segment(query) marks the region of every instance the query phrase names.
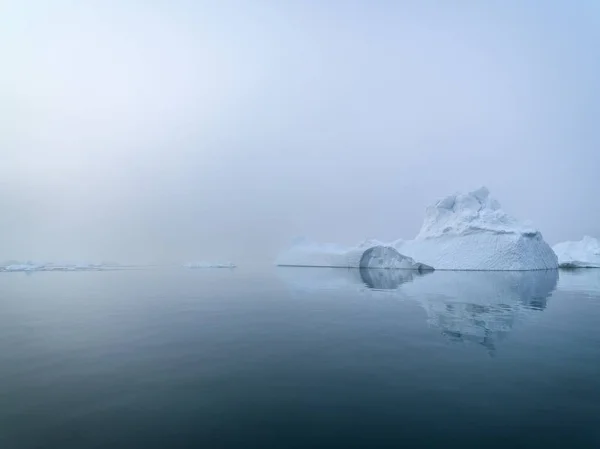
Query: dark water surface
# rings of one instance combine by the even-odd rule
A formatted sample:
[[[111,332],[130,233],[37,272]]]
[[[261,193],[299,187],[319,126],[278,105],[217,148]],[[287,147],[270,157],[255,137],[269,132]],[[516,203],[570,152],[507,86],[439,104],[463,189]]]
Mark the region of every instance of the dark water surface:
[[[252,273],[242,270],[156,270],[56,273],[0,273],[0,449],[171,448],[375,448],[379,447],[600,448],[600,271],[517,273],[463,273],[437,272],[418,277],[407,273],[289,268]]]

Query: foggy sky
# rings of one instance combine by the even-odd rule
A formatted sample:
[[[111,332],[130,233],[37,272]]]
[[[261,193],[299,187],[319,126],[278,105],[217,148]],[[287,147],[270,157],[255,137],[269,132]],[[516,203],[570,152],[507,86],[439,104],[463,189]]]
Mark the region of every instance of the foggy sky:
[[[440,196],[486,185],[509,213],[534,222],[549,243],[591,235],[600,237],[600,126],[600,8],[595,1],[403,1],[78,1],[6,0],[0,6],[0,259],[101,260],[141,263],[233,260],[239,263],[268,262],[296,235],[326,242],[355,243],[367,237],[385,240],[414,237],[421,224],[425,207]]]

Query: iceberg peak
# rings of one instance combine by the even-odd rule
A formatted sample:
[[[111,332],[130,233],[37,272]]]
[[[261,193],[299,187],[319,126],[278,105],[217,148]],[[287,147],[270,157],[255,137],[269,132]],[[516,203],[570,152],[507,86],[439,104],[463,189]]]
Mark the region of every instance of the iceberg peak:
[[[392,244],[398,251],[436,269],[457,270],[527,270],[556,269],[558,265],[556,256],[539,231],[528,222],[520,221],[503,211],[499,202],[491,196],[489,191],[485,186],[467,193],[456,193],[440,199],[427,208],[424,221],[419,233],[414,240],[404,241],[400,240]]]
[[[489,232],[501,234],[508,234],[535,235],[540,233],[527,222],[520,222],[502,210],[499,202],[491,196],[489,191],[485,186],[468,193],[456,193],[443,198],[427,208],[424,222],[416,239],[421,240],[446,236],[459,236],[479,232]]]

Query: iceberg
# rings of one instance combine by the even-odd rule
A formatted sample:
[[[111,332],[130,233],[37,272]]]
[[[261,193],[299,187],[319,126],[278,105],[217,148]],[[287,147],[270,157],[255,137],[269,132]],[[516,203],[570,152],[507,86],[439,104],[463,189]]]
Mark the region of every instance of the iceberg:
[[[28,261],[23,263],[19,262],[12,262],[4,266],[0,266],[0,271],[11,272],[23,272],[46,271],[93,271],[110,270],[126,268],[117,264],[95,263],[88,263],[84,262],[74,263],[37,263]]]
[[[373,240],[368,240],[354,247],[347,247],[330,244],[316,244],[304,239],[297,239],[288,250],[282,253],[276,261],[276,265],[292,267],[318,267],[341,268],[388,269],[431,270],[429,266],[416,262],[411,258],[399,253],[396,249]]]
[[[581,241],[568,241],[556,244],[553,249],[557,256],[560,268],[600,268],[600,240],[586,235]]]
[[[237,267],[234,263],[230,262],[222,263],[218,263],[196,262],[192,262],[184,265],[185,268],[192,269],[218,268],[235,268]]]
[[[12,272],[23,272],[40,271],[45,267],[43,265],[35,264],[31,262],[27,262],[25,263],[21,263],[11,264],[1,268],[3,271]]]
[[[420,231],[414,240],[398,240],[390,245],[399,252],[439,270],[521,271],[526,270],[542,270],[558,268],[558,260],[553,250],[544,240],[540,232],[529,224],[518,220],[502,210],[498,201],[491,197],[487,188],[482,187],[474,191],[464,194],[454,194],[443,198],[427,208],[424,222]]]

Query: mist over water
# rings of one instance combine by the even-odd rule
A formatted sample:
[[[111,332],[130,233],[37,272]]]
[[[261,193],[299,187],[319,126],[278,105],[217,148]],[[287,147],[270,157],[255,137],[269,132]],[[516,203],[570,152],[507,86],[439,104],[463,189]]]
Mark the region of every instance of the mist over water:
[[[600,209],[590,207],[590,193],[600,189],[596,168],[600,165],[596,119],[598,112],[598,7],[594,2],[550,3],[541,8],[530,2],[505,2],[497,5],[466,2],[451,7],[437,1],[411,5],[388,2],[190,2],[85,2],[25,0],[0,5],[0,50],[5,57],[0,75],[0,179],[0,244],[4,260],[112,260],[124,263],[177,263],[215,259],[266,265],[296,236],[347,244],[374,237],[384,241],[415,236],[426,206],[440,196],[486,184],[510,214],[533,221],[550,243],[599,234]]]
[[[599,448],[600,271],[466,272],[274,268],[275,257],[297,237],[345,245],[371,239],[388,242],[415,237],[427,206],[444,195],[485,186],[511,216],[534,223],[549,244],[600,235],[600,211],[594,193],[599,191],[600,9],[597,2],[442,2],[338,1],[137,1],[8,0],[0,3],[0,445],[1,449],[166,448],[448,447]]]

